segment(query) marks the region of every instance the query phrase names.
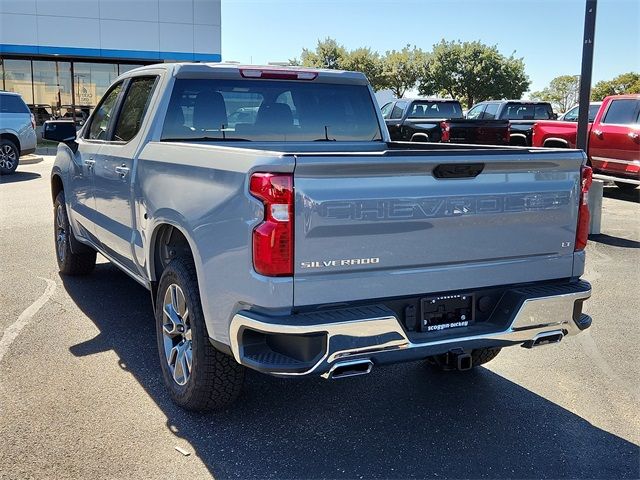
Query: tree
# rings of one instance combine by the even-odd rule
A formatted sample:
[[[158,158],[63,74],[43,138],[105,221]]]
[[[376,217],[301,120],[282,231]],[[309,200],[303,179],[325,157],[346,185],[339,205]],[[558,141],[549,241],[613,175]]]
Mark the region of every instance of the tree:
[[[368,48],[360,48],[350,51],[342,60],[341,68],[345,70],[356,71],[364,73],[367,77],[373,89],[377,91],[386,88],[387,84],[383,71],[383,62],[378,53],[373,51]]]
[[[611,80],[598,82],[593,88],[591,92],[591,100],[598,101],[609,95],[640,93],[640,74],[633,72],[629,72],[620,75]]]
[[[347,53],[346,49],[335,40],[329,37],[324,40],[318,40],[315,51],[303,49],[300,60],[301,66],[309,67],[313,67],[333,69],[341,69]]]
[[[550,102],[556,111],[563,113],[578,103],[580,79],[580,75],[561,75],[551,80],[549,86],[538,92],[533,92],[531,95],[532,99]]]
[[[382,60],[383,68],[383,74],[385,78],[385,86],[390,89],[397,98],[402,98],[407,91],[415,87],[427,60],[427,55],[418,48],[408,45],[399,51],[394,50],[387,51],[385,56]]]
[[[468,107],[479,101],[491,99],[520,98],[530,85],[529,79],[525,72],[523,58],[506,57],[499,52],[496,46],[488,46],[478,41],[472,42],[448,42],[443,40],[438,44],[434,45],[433,52],[426,63],[419,80],[419,92],[424,95],[447,95],[458,99]]]

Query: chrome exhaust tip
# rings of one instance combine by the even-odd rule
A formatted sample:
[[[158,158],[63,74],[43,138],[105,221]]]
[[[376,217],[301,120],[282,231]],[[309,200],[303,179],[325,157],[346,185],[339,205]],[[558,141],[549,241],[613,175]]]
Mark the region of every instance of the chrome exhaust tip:
[[[526,348],[530,348],[557,343],[558,343],[562,340],[564,336],[564,332],[561,330],[554,331],[546,332],[539,334],[532,340],[525,342],[522,346]]]
[[[358,360],[339,362],[333,365],[329,371],[327,377],[329,379],[333,379],[344,378],[369,374],[373,367],[373,362],[368,359],[364,360]]]

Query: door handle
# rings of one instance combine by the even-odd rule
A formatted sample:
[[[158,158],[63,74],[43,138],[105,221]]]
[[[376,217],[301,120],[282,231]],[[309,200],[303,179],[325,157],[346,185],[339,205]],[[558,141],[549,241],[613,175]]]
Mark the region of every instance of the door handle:
[[[629,138],[634,141],[638,143],[640,140],[640,134],[636,132],[629,132],[628,135]]]
[[[598,138],[601,139],[603,138],[603,132],[601,130],[595,129],[597,130],[593,130],[594,135]]]
[[[123,166],[119,166],[115,167],[115,172],[121,176],[121,178],[125,178],[129,172],[131,170],[125,165],[121,165]]]

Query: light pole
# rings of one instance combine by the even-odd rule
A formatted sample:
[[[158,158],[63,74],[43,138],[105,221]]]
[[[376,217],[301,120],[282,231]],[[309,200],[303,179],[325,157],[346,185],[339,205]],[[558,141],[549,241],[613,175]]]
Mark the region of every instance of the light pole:
[[[587,149],[587,136],[588,118],[593,60],[595,29],[597,0],[586,0],[582,61],[580,81],[579,104],[577,133],[576,146],[584,151]]]

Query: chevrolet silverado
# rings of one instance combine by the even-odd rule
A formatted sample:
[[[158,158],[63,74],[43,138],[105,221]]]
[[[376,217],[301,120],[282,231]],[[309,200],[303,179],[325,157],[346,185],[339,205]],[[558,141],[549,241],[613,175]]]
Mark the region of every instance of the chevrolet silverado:
[[[284,377],[315,375],[335,379],[369,373],[374,366],[421,359],[442,370],[466,370],[492,360],[503,347],[519,345],[529,348],[556,343],[589,327],[592,319],[581,310],[592,289],[580,278],[584,270],[588,214],[585,198],[591,177],[582,152],[573,150],[534,150],[506,147],[392,142],[366,77],[354,72],[212,64],[174,64],[144,66],[118,77],[79,132],[72,121],[47,121],[44,136],[60,142],[51,176],[56,254],[59,269],[65,276],[91,273],[98,252],[152,292],[159,358],[165,384],[177,405],[198,410],[225,407],[239,396],[246,368]],[[112,305],[114,316],[122,305]]]

